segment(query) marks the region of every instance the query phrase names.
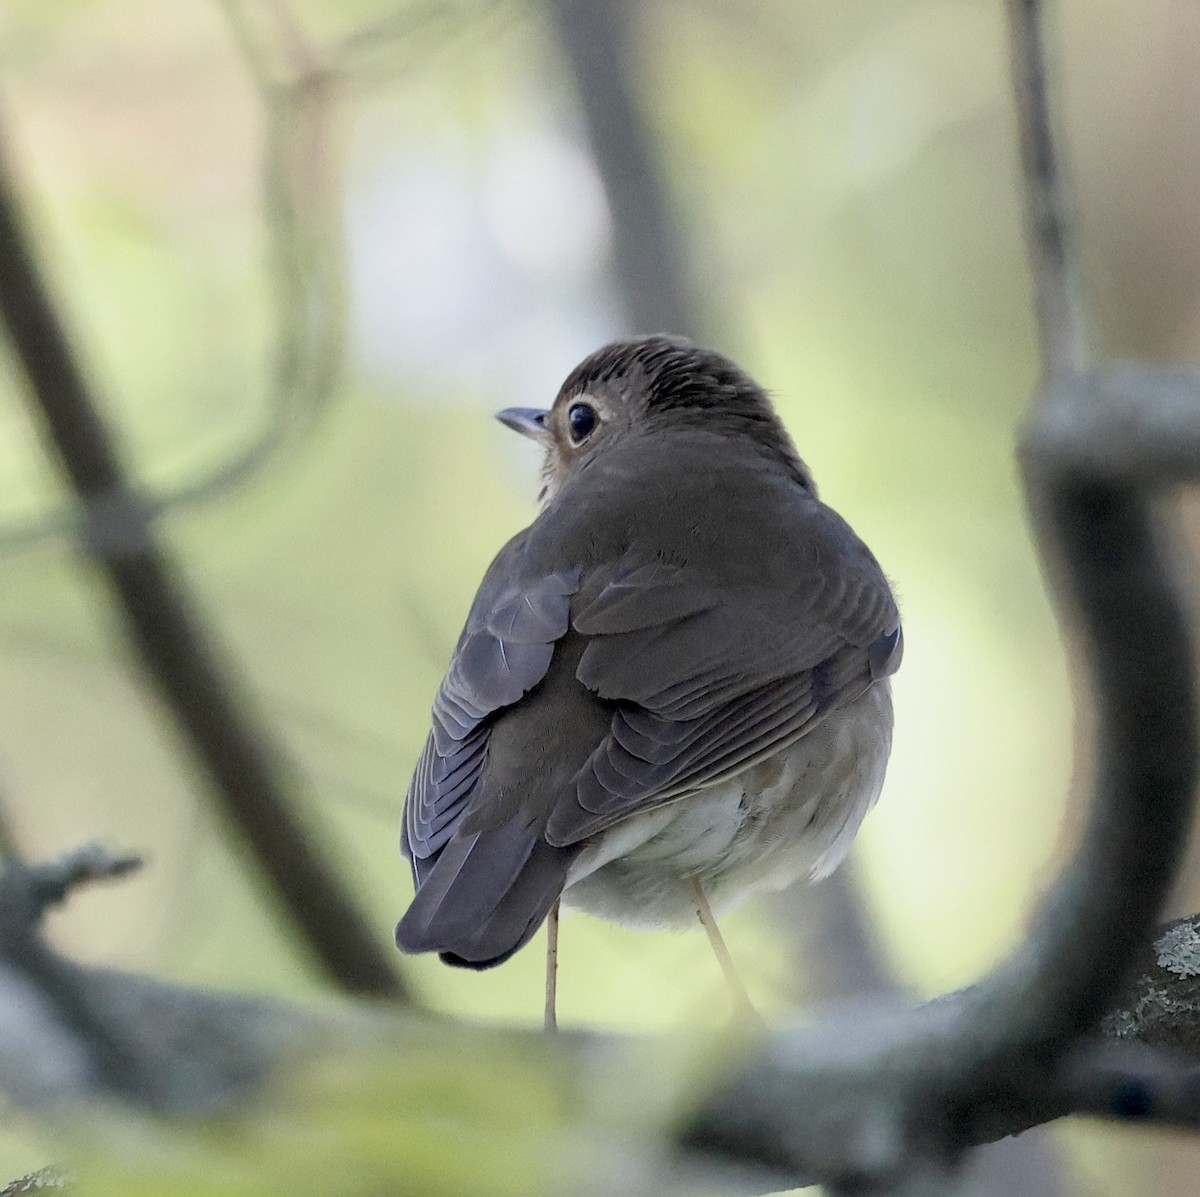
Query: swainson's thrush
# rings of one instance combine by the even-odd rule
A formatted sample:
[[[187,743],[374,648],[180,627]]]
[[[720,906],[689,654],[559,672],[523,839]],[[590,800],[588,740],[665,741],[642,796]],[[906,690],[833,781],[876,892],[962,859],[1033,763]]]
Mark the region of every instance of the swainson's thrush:
[[[754,890],[780,887],[802,875],[823,878],[840,863],[882,784],[893,729],[889,677],[901,663],[902,637],[897,607],[881,567],[844,520],[824,504],[764,391],[730,360],[679,338],[654,336],[617,341],[591,355],[569,375],[550,410],[508,409],[498,419],[545,446],[541,514],[504,547],[486,573],[433,706],[433,727],[407,794],[401,844],[412,865],[417,894],[395,932],[402,951],[438,951],[445,962],[477,969],[499,964],[527,942],[560,901],[621,923],[652,927],[684,925],[699,914],[721,949],[707,906],[724,909]]]

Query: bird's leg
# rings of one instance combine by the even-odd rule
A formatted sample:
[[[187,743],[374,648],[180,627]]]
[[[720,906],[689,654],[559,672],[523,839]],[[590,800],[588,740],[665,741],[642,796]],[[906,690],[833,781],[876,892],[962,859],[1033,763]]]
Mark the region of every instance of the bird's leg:
[[[713,916],[699,878],[693,877],[691,883],[695,898],[697,914],[719,963],[736,1010],[739,1014],[751,1016],[757,1023],[760,1019],[736,970],[730,953]]]
[[[556,1014],[556,991],[559,917],[560,903],[555,901],[546,919],[547,943],[545,1004],[544,1028],[548,1032],[556,1032],[558,1028]]]

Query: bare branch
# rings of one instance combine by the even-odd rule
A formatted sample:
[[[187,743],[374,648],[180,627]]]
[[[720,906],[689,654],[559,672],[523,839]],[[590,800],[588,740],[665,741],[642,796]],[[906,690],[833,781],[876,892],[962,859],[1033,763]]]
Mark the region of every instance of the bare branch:
[[[117,876],[136,867],[130,858],[118,860],[91,846],[52,864],[32,868],[12,859],[0,871],[0,963],[13,970],[38,991],[52,1015],[67,1034],[85,1046],[88,1069],[97,1088],[119,1094],[157,1110],[167,1106],[170,1074],[134,1028],[116,1028],[97,1011],[93,997],[73,966],[46,947],[40,935],[40,922],[47,907],[61,901],[72,887],[103,875]]]
[[[1196,705],[1189,617],[1168,563],[1169,549],[1141,491],[1159,480],[1159,461],[1138,455],[1139,444],[1117,459],[1104,453],[1128,421],[1127,393],[1136,391],[1144,411],[1157,412],[1175,406],[1159,389],[1159,376],[1126,371],[1116,387],[1085,376],[1087,345],[1066,213],[1065,187],[1052,133],[1046,78],[1042,5],[1036,0],[1009,0],[1008,9],[1032,271],[1044,378],[1020,452],[1035,534],[1067,624],[1083,641],[1097,709],[1095,793],[1083,842],[1068,869],[1042,904],[1027,951],[1016,955],[977,991],[980,1007],[967,1020],[1005,1028],[1004,1035],[972,1052],[978,1073],[1004,1067],[1009,1052],[1034,1051],[1051,1056],[1096,1023],[1153,927],[1186,841],[1197,777]],[[1088,420],[1077,419],[1084,405],[1091,407]]]
[[[1097,714],[1095,794],[1083,842],[1067,872],[1046,899],[1030,936],[1035,951],[1012,960],[987,994],[982,1015],[1006,1023],[1027,1046],[1059,1044],[1093,1025],[1114,995],[1137,950],[1148,940],[1183,850],[1190,824],[1197,769],[1193,651],[1186,607],[1169,564],[1170,547],[1133,479],[1113,483],[1110,471],[1091,475],[1047,448],[1040,431],[1044,419],[1056,427],[1056,445],[1064,424],[1056,409],[1076,402],[1077,379],[1071,376],[1062,387],[1051,384],[1029,429],[1022,455],[1035,525],[1061,605],[1085,646]],[[1088,386],[1099,423],[1107,392]],[[1092,427],[1079,425],[1079,438],[1089,436]],[[1151,380],[1146,393],[1158,395]]]
[[[1042,457],[1052,457],[1062,469],[1116,482],[1134,482],[1151,492],[1195,479],[1200,461],[1200,376],[1191,370],[1155,368],[1133,363],[1118,363],[1102,372],[1093,371],[1057,381],[1053,403],[1043,405],[1029,434],[1033,451]]]

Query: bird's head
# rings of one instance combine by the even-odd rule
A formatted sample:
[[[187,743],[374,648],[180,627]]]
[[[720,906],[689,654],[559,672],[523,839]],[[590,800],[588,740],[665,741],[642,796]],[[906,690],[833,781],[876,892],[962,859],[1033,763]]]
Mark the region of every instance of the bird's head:
[[[664,436],[663,452],[671,452],[668,438],[672,430],[700,427],[723,436],[751,438],[767,457],[783,465],[815,494],[810,474],[797,454],[765,391],[731,360],[680,337],[657,334],[615,341],[590,355],[569,374],[550,409],[510,408],[496,413],[502,424],[540,443],[545,451],[540,502],[549,503],[572,474],[631,435]]]

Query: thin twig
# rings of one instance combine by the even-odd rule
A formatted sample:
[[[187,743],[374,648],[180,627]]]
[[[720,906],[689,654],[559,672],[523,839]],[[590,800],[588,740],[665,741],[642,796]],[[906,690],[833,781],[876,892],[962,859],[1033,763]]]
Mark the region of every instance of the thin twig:
[[[1048,91],[1046,40],[1042,0],[1005,0],[1009,29],[1012,78],[1021,162],[1035,311],[1043,375],[1050,377],[1083,370],[1088,364],[1088,345],[1077,265],[1070,242],[1068,189],[1055,143]]]
[[[276,329],[272,378],[262,426],[229,455],[194,477],[163,487],[143,500],[151,516],[225,496],[254,479],[287,448],[301,442],[330,405],[345,353],[345,277],[335,125],[335,81],[283,5],[261,1],[256,5],[222,0],[234,41],[263,100],[268,124],[263,155],[263,206],[270,263],[268,274],[275,288]],[[0,557],[80,533],[78,513],[57,511],[0,527]]]
[[[370,22],[334,42],[329,49],[330,68],[357,94],[368,92],[418,68],[427,68],[438,63],[446,52],[493,41],[499,31],[529,8],[529,0],[416,0],[375,21]]]
[[[318,50],[310,44],[285,5],[263,0],[254,6],[234,0],[222,1],[248,70],[266,107],[267,125],[263,163],[263,206],[270,260],[269,277],[275,286],[276,340],[267,419],[259,433],[228,461],[165,495],[161,505],[193,504],[228,492],[258,474],[266,463],[312,430],[332,400],[345,353],[345,271],[341,223],[337,137],[337,83]]]
[[[154,1048],[146,1047],[139,1036],[114,1026],[99,1011],[86,985],[81,984],[76,969],[46,947],[39,930],[45,909],[62,901],[71,889],[87,881],[120,876],[137,867],[133,858],[114,858],[95,845],[70,853],[60,861],[32,867],[14,858],[0,868],[0,962],[22,975],[40,994],[57,1022],[85,1045],[98,1086],[156,1109],[172,1104],[171,1082]]]
[[[119,880],[139,870],[144,863],[141,857],[132,854],[114,855],[99,843],[90,843],[72,851],[59,860],[29,870],[29,894],[37,916],[49,907],[61,904],[76,889],[95,882]]]

